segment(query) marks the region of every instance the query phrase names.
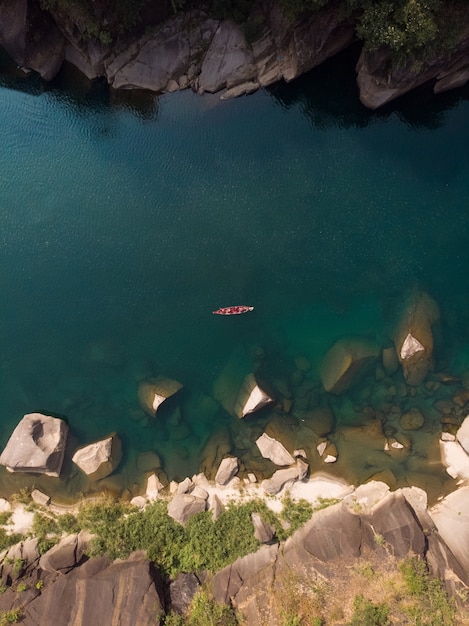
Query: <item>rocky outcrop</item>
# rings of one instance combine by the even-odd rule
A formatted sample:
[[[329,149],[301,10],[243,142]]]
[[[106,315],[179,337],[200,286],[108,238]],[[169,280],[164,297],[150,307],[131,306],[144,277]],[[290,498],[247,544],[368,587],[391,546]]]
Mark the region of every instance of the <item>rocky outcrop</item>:
[[[21,622],[27,626],[35,626],[39,624],[55,624],[59,626],[70,624],[100,624],[105,625],[118,624],[122,626],[160,624],[163,611],[163,589],[152,564],[140,552],[125,561],[117,561],[112,563],[106,558],[91,559],[68,573],[59,577],[51,584],[45,586],[41,593],[24,607],[24,616]]]
[[[66,446],[68,431],[68,426],[63,420],[38,413],[32,413],[24,416],[15,429],[0,457],[0,464],[5,465],[10,472],[23,472],[43,474],[56,477],[60,476]]]
[[[469,33],[462,36],[449,55],[435,56],[417,64],[412,57],[405,66],[393,66],[388,48],[384,47],[372,54],[362,51],[361,55],[357,64],[357,81],[360,92],[360,101],[369,108],[375,109],[429,81],[434,80],[434,92],[439,93],[465,85],[469,80]]]
[[[305,12],[296,20],[289,19],[277,2],[269,1],[253,6],[250,25],[257,24],[257,32],[247,40],[243,29],[231,20],[220,21],[195,8],[186,14],[179,13],[170,17],[164,8],[160,11],[159,20],[150,20],[142,35],[142,28],[126,38],[119,37],[111,44],[106,44],[109,22],[115,22],[115,16],[100,15],[91,19],[95,29],[100,21],[103,29],[99,36],[90,37],[89,17],[77,10],[71,19],[70,12],[51,2],[50,12],[41,9],[37,0],[4,0],[0,5],[0,43],[19,66],[37,71],[45,80],[53,79],[66,59],[90,79],[103,76],[115,89],[146,89],[154,92],[173,91],[190,87],[201,92],[221,92],[221,99],[236,97],[282,80],[290,81],[315,67],[351,44],[356,37],[354,24],[345,18],[334,2],[310,14]],[[371,54],[363,50],[357,65],[358,82],[361,100],[367,107],[376,108],[432,79],[435,93],[462,86],[469,81],[469,37],[466,32],[461,35],[450,54],[434,57],[418,63],[412,58],[404,67],[391,64],[389,51],[384,47]]]
[[[321,379],[325,390],[336,395],[343,393],[353,385],[367,370],[377,359],[380,353],[377,345],[366,339],[358,337],[340,338],[329,350],[324,357],[320,369]]]
[[[108,437],[77,449],[72,458],[73,462],[87,475],[90,480],[99,480],[111,474],[118,466],[122,458],[122,445],[120,440],[116,433],[113,433]]]
[[[12,0],[0,3],[0,44],[16,62],[19,66],[37,71],[46,80],[51,80],[58,72],[64,59],[64,53],[65,41],[55,23],[47,12],[40,9],[39,3],[28,2],[28,0]]]

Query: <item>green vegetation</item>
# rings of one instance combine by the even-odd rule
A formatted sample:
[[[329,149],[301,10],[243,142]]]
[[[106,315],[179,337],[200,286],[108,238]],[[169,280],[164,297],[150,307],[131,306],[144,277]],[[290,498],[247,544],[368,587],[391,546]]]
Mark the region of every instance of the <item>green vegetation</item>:
[[[186,616],[181,616],[174,613],[170,613],[164,617],[164,626],[238,626],[239,623],[234,611],[228,605],[220,605],[212,599],[207,591],[204,589],[195,594]]]
[[[0,612],[0,626],[6,626],[9,624],[17,623],[21,621],[23,612],[22,613],[22,609],[16,608],[18,609],[12,609],[8,611],[4,612]]]
[[[360,595],[356,595],[354,601],[354,612],[349,626],[385,626],[389,623],[388,618],[389,608],[384,604],[375,604],[369,600]]]
[[[265,522],[273,525],[278,539],[282,540],[291,534],[311,517],[311,507],[306,501],[294,502],[286,497],[283,512],[277,517],[261,499],[230,505],[214,522],[211,512],[203,512],[192,517],[184,528],[168,515],[166,502],[158,500],[146,507],[145,511],[138,511],[124,503],[105,498],[98,501],[87,503],[79,511],[77,522],[79,527],[88,530],[96,535],[90,547],[90,556],[96,556],[106,553],[112,558],[125,558],[134,550],[146,550],[149,559],[166,574],[173,576],[179,571],[192,572],[203,570],[215,572],[238,558],[258,549],[259,543],[254,536],[251,515],[254,511],[260,513]]]

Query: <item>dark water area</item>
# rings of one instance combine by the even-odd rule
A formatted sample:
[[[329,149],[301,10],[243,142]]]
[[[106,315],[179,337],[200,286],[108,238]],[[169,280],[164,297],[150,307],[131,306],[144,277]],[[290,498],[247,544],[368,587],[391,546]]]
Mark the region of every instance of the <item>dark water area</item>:
[[[66,417],[70,426],[70,449],[116,431],[123,440],[125,457],[114,475],[100,484],[88,484],[68,458],[61,479],[0,474],[0,496],[34,484],[63,498],[106,488],[135,495],[144,483],[137,455],[150,450],[158,454],[168,478],[181,479],[211,465],[221,452],[240,455],[247,471],[256,470],[260,478],[274,469],[260,463],[253,443],[269,422],[297,447],[310,446],[311,470],[327,469],[356,483],[390,470],[397,484],[419,484],[436,496],[455,487],[439,462],[440,415],[433,405],[455,391],[445,387],[389,400],[374,372],[348,394],[334,398],[322,390],[318,371],[325,352],[342,335],[359,335],[391,346],[392,330],[409,294],[420,288],[439,303],[442,318],[436,333],[436,370],[462,376],[469,368],[468,202],[469,198],[469,90],[433,97],[427,86],[378,112],[369,112],[359,102],[353,74],[354,53],[338,56],[298,81],[232,101],[185,92],[162,96],[113,93],[102,83],[87,84],[70,70],[49,86],[32,76],[25,78],[0,59],[0,217],[0,443],[3,447],[23,414],[38,411]],[[363,436],[344,434],[343,428],[370,427],[370,406],[385,419],[391,405],[403,411],[417,403],[427,415],[425,427],[411,435],[411,452],[393,457],[383,451],[384,440],[365,445]],[[279,397],[292,402],[239,422],[216,399],[215,387],[236,385],[237,376],[258,366]],[[326,468],[314,451],[315,438],[304,442],[309,410],[331,406],[338,424],[329,438],[337,443],[339,462]],[[140,382],[160,374],[183,382],[184,390],[154,419],[144,415],[137,396]],[[210,315],[215,308],[234,304],[255,305],[253,313],[229,318]],[[296,356],[304,356],[311,369],[298,371]],[[386,384],[403,386],[400,371]]]

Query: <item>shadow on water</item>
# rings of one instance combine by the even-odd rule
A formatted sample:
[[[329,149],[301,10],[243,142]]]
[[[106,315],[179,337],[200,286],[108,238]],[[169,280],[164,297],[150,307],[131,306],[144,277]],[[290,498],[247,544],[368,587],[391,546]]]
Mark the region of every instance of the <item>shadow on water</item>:
[[[316,129],[363,127],[385,120],[395,115],[410,128],[421,129],[436,129],[442,127],[446,121],[445,113],[469,99],[469,86],[434,96],[431,82],[420,87],[375,111],[370,110],[360,103],[355,68],[362,48],[357,44],[346,49],[291,83],[278,83],[268,89],[272,96],[285,110],[298,106]]]
[[[46,93],[53,95],[57,102],[62,103],[71,108],[75,114],[94,112],[98,110],[119,109],[128,111],[142,120],[154,120],[158,114],[158,95],[142,90],[112,90],[104,79],[99,79],[90,80],[75,67],[65,62],[57,77],[52,82],[46,82],[34,71],[26,72],[15,63],[9,56],[6,51],[0,48],[0,88],[15,90],[29,95],[40,96]]]

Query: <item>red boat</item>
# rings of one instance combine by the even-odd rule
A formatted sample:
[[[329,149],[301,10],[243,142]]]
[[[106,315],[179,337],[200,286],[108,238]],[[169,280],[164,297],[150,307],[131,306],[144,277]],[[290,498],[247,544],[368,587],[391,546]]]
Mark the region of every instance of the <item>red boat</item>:
[[[221,308],[214,311],[211,313],[218,315],[236,315],[252,311],[255,307],[242,305],[240,306],[233,306]]]

